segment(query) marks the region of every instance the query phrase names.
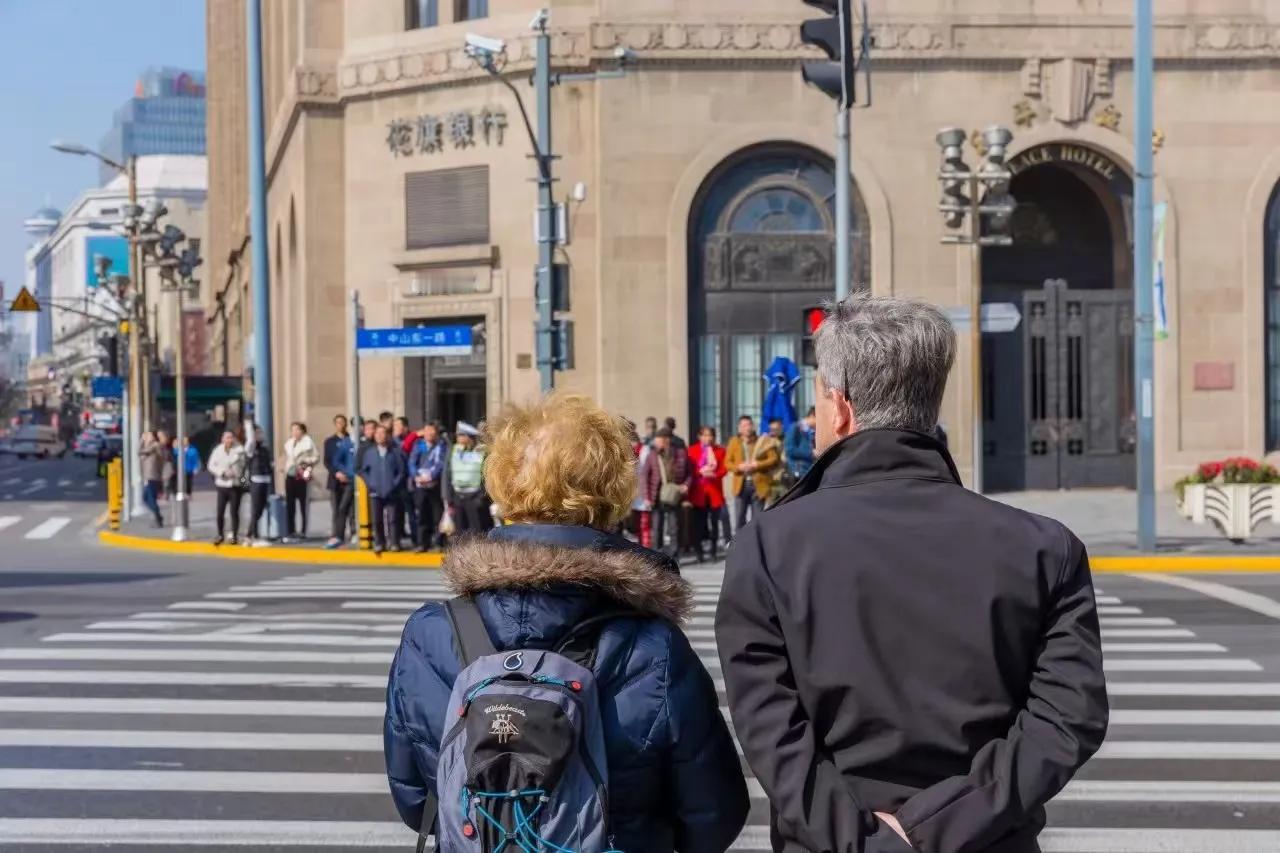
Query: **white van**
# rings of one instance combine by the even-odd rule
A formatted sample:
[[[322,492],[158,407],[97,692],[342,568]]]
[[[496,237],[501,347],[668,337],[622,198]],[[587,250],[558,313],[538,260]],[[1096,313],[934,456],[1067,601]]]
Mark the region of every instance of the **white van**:
[[[37,456],[44,459],[53,456],[61,457],[66,453],[67,447],[60,437],[56,428],[46,425],[23,425],[16,430],[10,441],[8,452],[17,455],[19,459],[24,459],[28,456]]]

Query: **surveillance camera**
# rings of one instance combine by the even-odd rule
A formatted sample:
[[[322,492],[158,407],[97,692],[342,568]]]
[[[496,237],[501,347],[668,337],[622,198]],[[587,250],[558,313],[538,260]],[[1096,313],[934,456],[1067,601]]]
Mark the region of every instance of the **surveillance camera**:
[[[505,52],[505,40],[486,37],[468,32],[465,38],[468,53],[474,56],[478,54],[497,55]]]
[[[636,60],[636,55],[634,51],[624,47],[619,46],[614,49],[614,56],[617,61],[624,64]]]
[[[583,182],[577,182],[574,186],[571,195],[572,200],[578,203],[583,203],[587,198],[587,185]]]
[[[549,18],[549,13],[547,9],[543,8],[538,10],[530,22],[529,26],[532,31],[540,31],[546,28]]]

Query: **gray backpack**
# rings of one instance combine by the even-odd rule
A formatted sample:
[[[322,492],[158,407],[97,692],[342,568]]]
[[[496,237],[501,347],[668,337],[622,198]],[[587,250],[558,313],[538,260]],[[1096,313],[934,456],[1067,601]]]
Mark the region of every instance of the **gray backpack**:
[[[572,628],[554,651],[528,649],[496,651],[473,600],[462,596],[446,604],[463,668],[454,685],[448,708],[436,776],[437,793],[427,801],[417,850],[422,851],[433,824],[437,850],[447,853],[543,853],[602,853],[612,846],[608,826],[608,769],[596,683],[592,668],[599,629],[608,619],[631,614],[612,612],[593,617]]]

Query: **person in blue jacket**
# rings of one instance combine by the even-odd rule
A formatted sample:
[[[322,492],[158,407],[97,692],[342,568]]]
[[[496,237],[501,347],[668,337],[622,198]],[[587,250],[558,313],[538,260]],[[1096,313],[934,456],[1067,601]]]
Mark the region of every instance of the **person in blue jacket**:
[[[415,546],[418,553],[427,551],[437,534],[443,508],[442,487],[446,456],[446,446],[435,423],[427,423],[421,430],[409,455],[407,477],[412,490],[413,505],[418,522],[415,528]]]
[[[359,474],[365,482],[368,489],[371,508],[371,522],[374,541],[373,550],[378,555],[387,547],[388,512],[393,515],[390,525],[391,536],[390,551],[400,551],[400,526],[403,504],[401,499],[406,481],[406,471],[405,458],[398,448],[389,444],[389,430],[381,424],[375,429],[375,446],[364,454]]]
[[[174,472],[171,481],[170,494],[177,494],[177,467],[180,459],[185,466],[186,478],[185,484],[187,497],[192,494],[194,477],[201,470],[201,461],[198,449],[192,445],[189,436],[183,436],[181,452],[175,441],[173,448]]]
[[[737,838],[748,815],[749,799],[737,751],[721,712],[713,681],[679,626],[693,609],[693,589],[671,567],[669,558],[607,532],[629,512],[635,490],[634,455],[625,424],[582,396],[553,395],[529,407],[510,407],[490,429],[485,481],[508,524],[452,546],[442,571],[454,593],[473,597],[496,649],[551,649],[587,617],[616,612],[596,629],[594,671],[597,681],[608,766],[608,827],[613,849],[633,853],[723,853]],[[431,602],[409,617],[390,673],[384,729],[385,760],[395,806],[408,827],[421,829],[428,794],[436,795],[436,771],[450,694],[461,669],[449,616],[442,602]]]
[[[810,407],[805,417],[793,424],[787,434],[784,445],[784,452],[789,472],[797,480],[803,477],[812,466],[815,458],[815,431],[816,419],[814,407]]]

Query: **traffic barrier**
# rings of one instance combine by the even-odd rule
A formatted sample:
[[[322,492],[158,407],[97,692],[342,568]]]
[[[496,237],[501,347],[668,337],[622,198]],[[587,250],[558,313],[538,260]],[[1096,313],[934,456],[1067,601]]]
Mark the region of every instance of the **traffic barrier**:
[[[117,457],[106,464],[108,507],[108,520],[110,529],[117,532],[121,526],[121,516],[123,504],[123,466],[122,459]]]
[[[367,486],[362,477],[356,477],[356,512],[359,548],[363,550],[372,550],[372,534],[370,500]]]

